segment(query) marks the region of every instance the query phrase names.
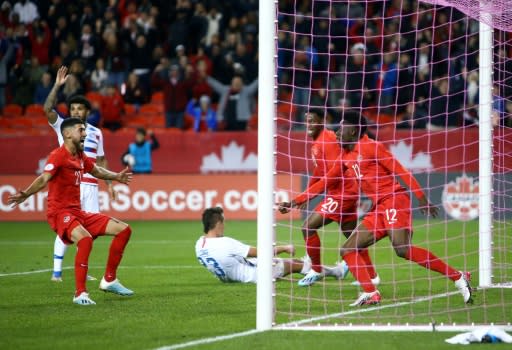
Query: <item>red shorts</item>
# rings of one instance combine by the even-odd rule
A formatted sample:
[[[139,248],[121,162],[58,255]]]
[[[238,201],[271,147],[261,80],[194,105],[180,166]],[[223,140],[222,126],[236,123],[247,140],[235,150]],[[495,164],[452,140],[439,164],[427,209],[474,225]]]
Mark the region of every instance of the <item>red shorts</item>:
[[[81,211],[65,211],[49,217],[48,218],[48,222],[51,227],[62,240],[65,244],[72,244],[71,233],[78,225],[82,225],[91,235],[94,239],[105,234],[105,232],[108,222],[112,219],[108,216],[100,213],[92,213]]]
[[[405,193],[400,193],[380,201],[374,209],[365,215],[362,221],[362,225],[367,229],[375,234],[377,241],[387,235],[388,231],[399,229],[412,229],[411,212],[411,204],[409,195]]]
[[[338,223],[343,223],[348,222],[357,221],[357,204],[358,202],[357,197],[349,198],[343,198],[342,196],[336,195],[332,196],[327,194],[322,202],[318,204],[314,211],[321,215],[324,218],[330,219]]]

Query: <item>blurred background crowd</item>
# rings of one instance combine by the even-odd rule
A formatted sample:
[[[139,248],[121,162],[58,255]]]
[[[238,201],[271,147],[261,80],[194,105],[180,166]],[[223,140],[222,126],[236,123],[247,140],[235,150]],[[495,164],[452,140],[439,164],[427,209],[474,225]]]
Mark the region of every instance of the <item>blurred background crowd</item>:
[[[2,2],[0,6],[0,108],[13,104],[26,108],[32,105],[43,104],[53,85],[56,71],[62,65],[69,67],[70,76],[58,96],[58,102],[65,103],[71,96],[82,94],[89,97],[95,109],[90,122],[116,130],[126,125],[129,116],[136,115],[146,104],[156,105],[166,127],[203,131],[257,129],[258,4],[257,0],[176,0],[22,0]],[[336,123],[345,108],[359,108],[373,120],[406,128],[443,128],[478,123],[478,23],[450,8],[439,9],[414,1],[387,1],[345,2],[280,0],[278,18],[278,116],[282,127],[303,128],[304,114],[309,105],[326,107],[330,123]],[[495,124],[512,126],[512,85],[510,78],[512,55],[503,45],[496,45],[495,53],[494,96]],[[504,43],[512,38],[506,33],[497,33]]]

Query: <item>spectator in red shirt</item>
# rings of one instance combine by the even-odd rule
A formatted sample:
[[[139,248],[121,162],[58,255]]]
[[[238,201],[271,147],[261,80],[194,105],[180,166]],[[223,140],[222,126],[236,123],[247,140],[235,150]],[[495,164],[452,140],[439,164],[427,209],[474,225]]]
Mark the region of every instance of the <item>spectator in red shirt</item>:
[[[101,110],[102,126],[112,131],[116,131],[122,127],[122,115],[124,111],[124,102],[121,96],[114,85],[109,85],[106,90],[106,94],[101,103]]]

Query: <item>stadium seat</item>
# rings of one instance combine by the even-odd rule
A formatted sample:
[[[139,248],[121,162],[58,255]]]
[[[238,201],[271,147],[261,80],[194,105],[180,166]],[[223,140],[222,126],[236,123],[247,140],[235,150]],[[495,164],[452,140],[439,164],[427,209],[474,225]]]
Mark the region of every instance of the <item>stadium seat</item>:
[[[163,103],[164,95],[163,97],[163,92],[159,91],[152,94],[151,99],[151,103],[154,104],[159,104]]]
[[[92,91],[88,92],[85,96],[86,97],[88,101],[92,104],[96,103],[100,105],[103,99],[103,95],[100,94],[100,93]]]
[[[126,115],[135,115],[137,114],[136,107],[134,104],[129,104],[127,102],[124,106],[124,110]]]
[[[153,104],[145,104],[141,106],[139,110],[139,114],[143,115],[146,114],[158,114],[163,112],[163,105]]]
[[[147,117],[148,123],[148,127],[151,128],[165,128],[165,116],[161,113],[157,113],[159,114],[149,115]]]
[[[12,123],[11,121],[12,119],[4,117],[0,117],[0,129],[6,129],[11,127]]]
[[[125,120],[124,126],[130,128],[138,128],[140,127],[147,128],[149,123],[148,118],[145,116],[136,116]]]
[[[27,106],[25,112],[25,116],[39,116],[43,115],[44,116],[45,114],[43,106],[38,104],[32,104]]]
[[[8,117],[17,117],[22,115],[23,113],[23,109],[20,105],[14,104],[8,104],[4,106],[3,111],[3,116]]]
[[[12,121],[11,128],[20,128],[28,130],[28,129],[32,129],[34,126],[34,118],[22,116],[17,116],[19,117],[12,118]]]

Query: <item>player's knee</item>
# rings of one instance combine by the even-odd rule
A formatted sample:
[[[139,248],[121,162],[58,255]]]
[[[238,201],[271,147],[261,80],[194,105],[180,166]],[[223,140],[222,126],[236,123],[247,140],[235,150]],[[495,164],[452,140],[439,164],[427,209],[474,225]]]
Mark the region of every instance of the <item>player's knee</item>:
[[[343,257],[349,253],[350,251],[350,249],[342,247],[341,247],[339,251],[341,257]]]
[[[395,246],[394,249],[397,256],[405,259],[407,258],[408,246]]]

